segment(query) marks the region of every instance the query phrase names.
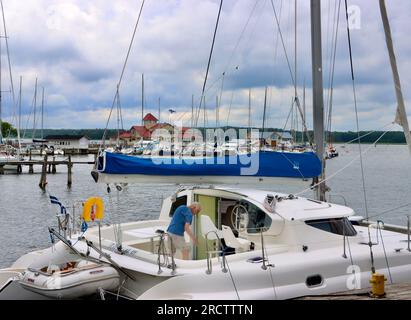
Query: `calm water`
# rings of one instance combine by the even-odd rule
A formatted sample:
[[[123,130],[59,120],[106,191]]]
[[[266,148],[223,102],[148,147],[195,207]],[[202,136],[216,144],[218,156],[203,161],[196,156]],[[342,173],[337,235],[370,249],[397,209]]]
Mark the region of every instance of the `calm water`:
[[[51,205],[47,194],[38,187],[40,166],[35,174],[7,174],[0,177],[0,267],[6,267],[23,254],[36,249],[50,246],[47,227],[55,224],[56,205]],[[172,194],[176,189],[176,185],[130,185],[118,194],[115,190],[108,194],[105,185],[95,184],[90,175],[91,165],[76,165],[74,169],[72,188],[68,188],[66,184],[67,175],[65,166],[57,167],[57,173],[48,175],[48,185],[47,192],[58,197],[68,208],[75,202],[93,196],[100,196],[105,200],[106,208],[105,221],[110,222],[119,220],[123,222],[157,218],[159,214],[162,199]],[[370,149],[363,155],[368,213],[372,216],[394,208],[410,204],[379,216],[385,222],[406,225],[406,214],[411,214],[411,159],[406,146],[381,145],[376,147],[363,144],[363,150]],[[344,203],[343,196],[348,206],[352,207],[359,215],[365,216],[365,206],[361,175],[360,162],[357,160],[327,183],[331,189],[331,202]],[[327,175],[331,175],[359,156],[357,144],[343,148],[337,145],[340,157],[327,161]],[[294,193],[304,190],[304,186],[273,185],[269,190],[290,193]],[[93,160],[91,155],[74,159],[82,161]],[[310,190],[305,195],[312,197]]]

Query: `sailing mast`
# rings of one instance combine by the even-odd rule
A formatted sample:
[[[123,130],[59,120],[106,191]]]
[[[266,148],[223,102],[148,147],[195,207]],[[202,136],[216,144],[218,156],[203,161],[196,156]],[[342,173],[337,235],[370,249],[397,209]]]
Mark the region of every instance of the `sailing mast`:
[[[41,113],[41,139],[45,138],[44,137],[43,131],[44,129],[44,87],[42,87],[42,96]]]
[[[144,72],[142,75],[142,103],[141,116],[142,114],[141,119],[141,124],[143,127],[144,123],[144,119],[143,121],[144,115]]]
[[[35,139],[36,123],[36,116],[37,100],[37,78],[36,76],[35,85],[34,102],[34,111],[33,124],[32,139]]]
[[[404,131],[406,141],[411,153],[411,136],[409,126],[405,109],[405,107],[397,65],[393,45],[391,31],[385,4],[385,0],[380,0],[379,2],[380,10],[384,28],[386,43],[389,55],[392,72],[394,80],[395,89],[397,102],[398,103],[397,108],[396,116],[394,122],[402,126]]]
[[[321,0],[310,0],[311,22],[311,39],[312,61],[312,73],[313,95],[313,118],[314,140],[316,148],[316,153],[322,164],[322,172],[320,177],[315,179],[314,182],[318,182],[324,180],[325,176],[324,145],[324,110],[323,91],[322,58],[321,29]],[[325,183],[320,183],[316,189],[316,198],[321,201],[326,201],[325,194],[326,188]]]
[[[1,35],[0,37],[0,144],[4,143],[3,142],[2,125],[2,82],[1,80],[2,76],[1,76],[2,74],[1,69],[2,71],[1,47]]]
[[[18,142],[18,148],[19,146],[18,153],[18,158],[20,161],[21,143],[20,135],[21,125],[21,105],[22,87],[22,76],[20,76],[19,91],[19,95],[18,114],[17,128]]]

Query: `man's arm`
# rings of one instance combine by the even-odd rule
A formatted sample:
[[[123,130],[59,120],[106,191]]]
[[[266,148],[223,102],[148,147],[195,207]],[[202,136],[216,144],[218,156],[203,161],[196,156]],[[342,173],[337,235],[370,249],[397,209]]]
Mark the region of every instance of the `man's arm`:
[[[191,230],[190,225],[189,223],[185,223],[184,229],[187,234],[189,235],[192,240],[195,246],[196,244],[197,246],[198,242],[196,238],[193,234]]]

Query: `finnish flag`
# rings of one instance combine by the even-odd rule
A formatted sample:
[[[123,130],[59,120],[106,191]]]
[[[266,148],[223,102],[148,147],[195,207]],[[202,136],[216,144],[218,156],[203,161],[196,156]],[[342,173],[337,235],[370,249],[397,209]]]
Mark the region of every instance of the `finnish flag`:
[[[66,210],[65,206],[61,203],[57,197],[53,196],[50,195],[49,197],[52,204],[56,204],[60,206],[60,213],[62,214],[66,214]]]

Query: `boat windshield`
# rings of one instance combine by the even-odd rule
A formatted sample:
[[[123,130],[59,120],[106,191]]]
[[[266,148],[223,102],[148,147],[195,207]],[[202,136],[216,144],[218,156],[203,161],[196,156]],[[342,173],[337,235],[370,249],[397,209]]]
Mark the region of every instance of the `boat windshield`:
[[[270,227],[272,222],[271,218],[263,211],[255,205],[249,202],[245,202],[240,203],[243,205],[247,208],[248,214],[247,233],[251,234],[256,233],[267,231]]]
[[[349,218],[343,217],[345,218],[324,219],[312,220],[308,220],[304,222],[308,225],[324,231],[340,235],[353,236],[358,235],[352,224],[348,219]]]

